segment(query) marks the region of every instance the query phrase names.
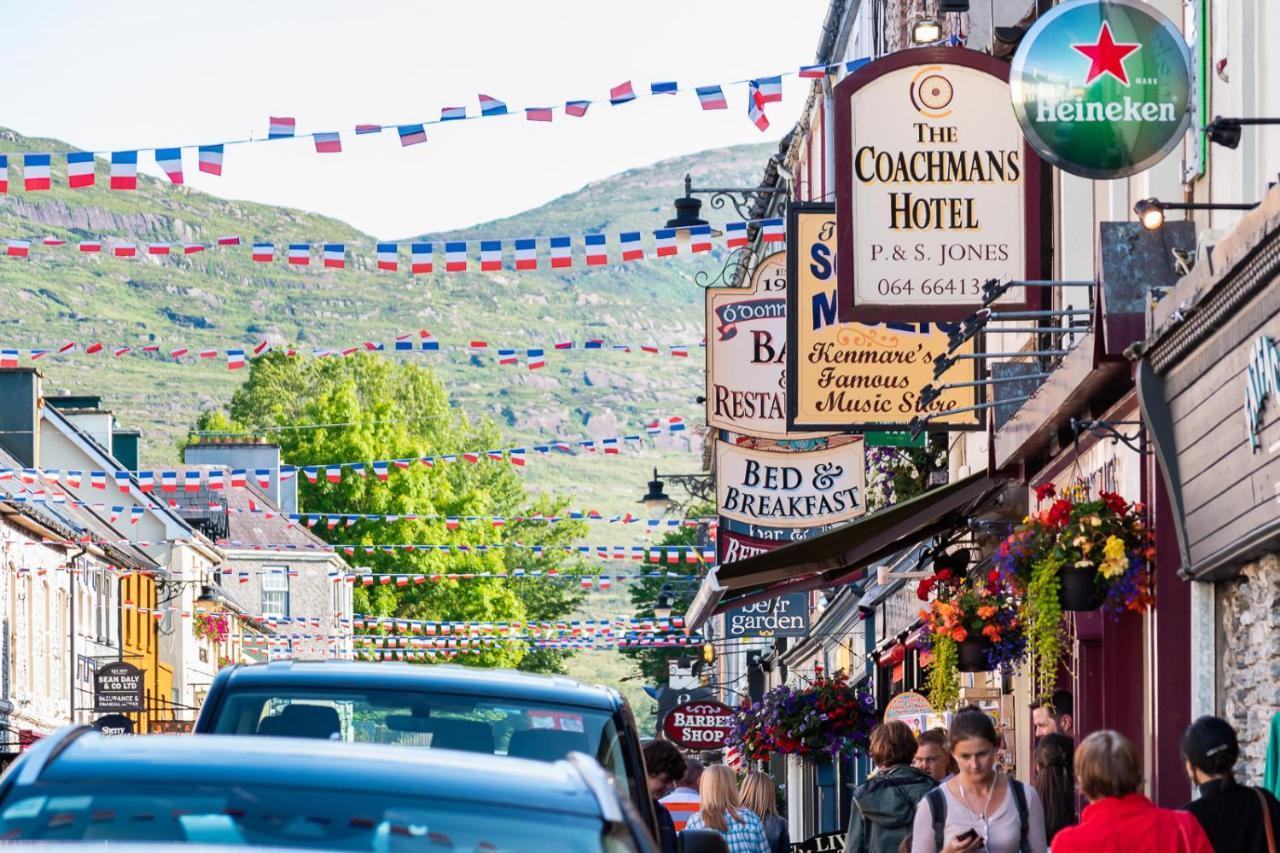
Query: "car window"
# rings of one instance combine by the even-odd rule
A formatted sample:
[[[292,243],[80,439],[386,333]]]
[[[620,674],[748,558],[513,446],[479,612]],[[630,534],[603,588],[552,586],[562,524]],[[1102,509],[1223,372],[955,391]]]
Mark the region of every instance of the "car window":
[[[538,849],[588,853],[627,853],[636,849],[628,837],[598,819],[541,812],[505,805],[404,797],[391,789],[366,795],[342,791],[256,786],[252,784],[212,785],[193,778],[190,784],[159,786],[115,780],[35,785],[11,790],[0,805],[0,841],[88,841],[194,843],[239,846],[259,845],[384,853],[415,851],[482,853]]]

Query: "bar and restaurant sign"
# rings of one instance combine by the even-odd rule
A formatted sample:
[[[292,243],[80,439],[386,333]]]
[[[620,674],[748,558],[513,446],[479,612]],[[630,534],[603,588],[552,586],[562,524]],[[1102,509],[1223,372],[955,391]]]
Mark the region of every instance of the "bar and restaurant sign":
[[[865,452],[861,441],[807,452],[772,452],[716,441],[715,454],[718,511],[721,516],[743,522],[781,528],[808,527],[848,520],[865,512]]]
[[[864,324],[837,321],[837,221],[831,204],[793,204],[789,209],[788,246],[788,301],[787,378],[788,428],[796,432],[839,430],[844,431],[903,430],[918,416],[937,415],[928,421],[929,431],[979,429],[982,422],[978,412],[960,411],[980,402],[975,387],[949,389],[925,406],[920,403],[920,390],[930,383],[971,382],[977,378],[977,359],[960,358],[934,382],[934,358],[948,351],[948,333],[954,326],[929,322]],[[955,355],[971,356],[975,351],[972,338],[957,349]]]
[[[942,47],[899,51],[860,68],[835,89],[836,200],[841,252],[838,259],[839,319],[871,323],[962,320],[981,305],[984,282],[1035,279],[1039,266],[1039,161],[1027,144],[1012,111],[998,108],[1009,99],[1008,64],[971,50]],[[1012,288],[996,304],[1010,308],[1029,305],[1027,288]]]
[[[725,612],[725,638],[738,639],[768,637],[806,637],[809,630],[809,592],[783,594],[776,598],[753,602]]]

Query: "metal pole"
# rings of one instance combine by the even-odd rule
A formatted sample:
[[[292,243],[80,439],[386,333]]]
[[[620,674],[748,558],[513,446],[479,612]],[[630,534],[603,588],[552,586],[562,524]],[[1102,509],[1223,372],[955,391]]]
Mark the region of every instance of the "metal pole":
[[[1022,381],[1030,379],[1041,379],[1049,377],[1051,373],[1035,373],[1023,375],[988,379],[968,382],[950,383],[938,386],[936,390],[940,391],[950,389],[969,387],[976,387]]]
[[[963,359],[983,360],[984,359],[1026,357],[1047,357],[1062,356],[1070,353],[1070,350],[1050,350],[1048,351],[1024,351],[989,353],[966,353],[956,354],[949,357],[952,361]]]

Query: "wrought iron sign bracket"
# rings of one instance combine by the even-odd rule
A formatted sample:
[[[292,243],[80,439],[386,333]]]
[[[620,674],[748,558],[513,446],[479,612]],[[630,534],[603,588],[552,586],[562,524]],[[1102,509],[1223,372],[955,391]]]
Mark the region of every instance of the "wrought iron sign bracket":
[[[1074,450],[1078,456],[1079,450],[1079,439],[1083,431],[1102,439],[1109,439],[1114,443],[1119,443],[1143,457],[1151,454],[1146,445],[1146,429],[1140,420],[1109,421],[1072,418],[1070,422],[1074,436]],[[1118,427],[1137,427],[1137,436],[1125,435]]]

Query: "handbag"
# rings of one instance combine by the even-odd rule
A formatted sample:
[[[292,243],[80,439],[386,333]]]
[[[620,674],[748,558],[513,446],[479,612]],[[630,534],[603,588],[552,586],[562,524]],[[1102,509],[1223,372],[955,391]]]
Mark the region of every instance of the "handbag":
[[[1260,789],[1254,788],[1255,793],[1260,803],[1263,813],[1268,853],[1276,853],[1276,845],[1269,805],[1266,798]]]

